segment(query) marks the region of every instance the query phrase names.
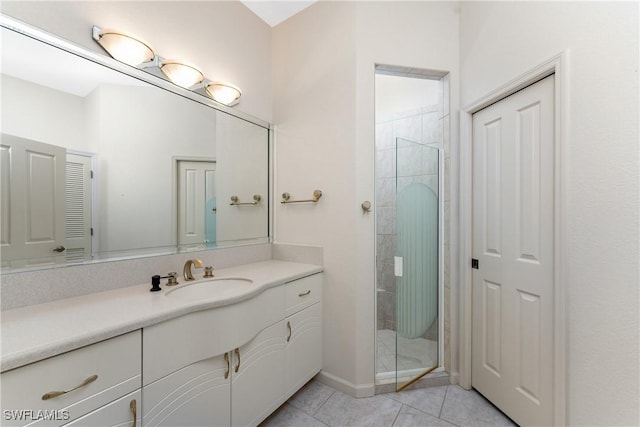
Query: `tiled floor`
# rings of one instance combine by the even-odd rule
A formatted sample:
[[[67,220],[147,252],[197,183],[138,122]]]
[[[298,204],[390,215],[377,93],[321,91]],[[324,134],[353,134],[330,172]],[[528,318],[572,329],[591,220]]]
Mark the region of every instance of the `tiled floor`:
[[[439,427],[494,426],[516,426],[513,422],[475,391],[467,391],[456,385],[433,387],[379,395],[367,398],[356,399],[323,384],[316,380],[312,380],[260,425],[263,427],[354,427],[359,426],[382,427],[435,426]]]

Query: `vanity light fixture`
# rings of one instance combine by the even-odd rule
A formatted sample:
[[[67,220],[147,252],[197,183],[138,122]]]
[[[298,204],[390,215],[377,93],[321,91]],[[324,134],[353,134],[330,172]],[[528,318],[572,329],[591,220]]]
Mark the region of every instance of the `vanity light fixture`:
[[[102,29],[93,26],[93,39],[104,48],[107,53],[115,59],[132,66],[137,66],[143,63],[151,61],[155,58],[155,54],[152,48],[144,41],[136,36],[118,30],[106,29]]]
[[[184,88],[189,88],[202,82],[205,78],[204,74],[199,69],[194,66],[173,60],[163,60],[161,63],[160,68],[165,75],[174,83]]]
[[[166,60],[155,53],[148,43],[137,37],[122,31],[110,29],[103,29],[93,26],[93,38],[110,56],[119,61],[160,77],[164,77],[173,83],[181,87],[209,97],[215,101],[226,106],[232,106],[238,104],[242,93],[238,87],[230,83],[208,80],[197,67],[175,60]],[[161,73],[156,71],[160,69]]]
[[[236,86],[229,83],[221,82],[209,82],[205,87],[206,93],[214,100],[220,103],[225,105],[230,106],[237,104],[242,94],[240,89]]]

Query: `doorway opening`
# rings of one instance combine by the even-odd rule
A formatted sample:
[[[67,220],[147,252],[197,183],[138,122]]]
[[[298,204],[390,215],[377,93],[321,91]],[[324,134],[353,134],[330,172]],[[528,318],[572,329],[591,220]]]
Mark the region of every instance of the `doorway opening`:
[[[376,271],[376,386],[388,389],[388,385],[400,390],[434,370],[443,370],[444,350],[444,324],[443,320],[444,276],[444,162],[446,130],[448,126],[447,73],[392,66],[377,65],[375,79],[375,131]]]

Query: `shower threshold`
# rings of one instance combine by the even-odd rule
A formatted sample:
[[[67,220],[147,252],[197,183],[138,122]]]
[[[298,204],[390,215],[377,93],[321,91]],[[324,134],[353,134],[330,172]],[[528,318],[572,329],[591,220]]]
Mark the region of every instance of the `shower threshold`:
[[[416,388],[422,388],[446,385],[450,385],[450,379],[449,375],[445,370],[443,366],[439,366],[405,387]],[[396,372],[385,372],[376,374],[376,382],[375,393],[380,394],[396,392]],[[401,383],[407,382],[424,372],[424,369],[410,369],[412,370],[399,371],[397,381]]]

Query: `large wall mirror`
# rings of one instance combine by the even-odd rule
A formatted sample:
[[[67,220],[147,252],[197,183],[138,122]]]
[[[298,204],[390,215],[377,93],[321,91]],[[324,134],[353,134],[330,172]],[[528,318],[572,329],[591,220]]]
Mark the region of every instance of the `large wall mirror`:
[[[269,124],[240,114],[234,114],[195,94],[107,58],[68,45],[49,36],[45,42],[8,24],[2,27],[1,122],[1,253],[2,272],[174,252],[269,241]]]

